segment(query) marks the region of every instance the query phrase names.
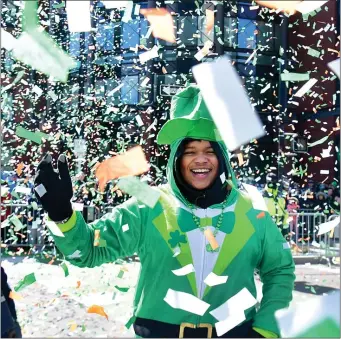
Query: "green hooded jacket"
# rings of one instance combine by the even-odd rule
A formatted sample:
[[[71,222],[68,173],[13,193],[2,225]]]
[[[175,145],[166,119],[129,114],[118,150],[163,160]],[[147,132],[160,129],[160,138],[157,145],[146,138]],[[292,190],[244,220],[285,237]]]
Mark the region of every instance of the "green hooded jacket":
[[[112,212],[90,224],[86,224],[80,212],[75,212],[67,223],[58,225],[65,237],[53,236],[56,244],[69,262],[79,267],[93,267],[138,253],[141,264],[141,270],[134,301],[134,316],[173,324],[190,323],[194,324],[209,323],[213,325],[226,319],[228,310],[233,304],[232,311],[244,313],[246,320],[253,319],[253,326],[280,336],[274,314],[276,310],[288,307],[291,300],[295,276],[294,265],[290,249],[268,212],[257,205],[257,197],[252,198],[246,190],[237,189],[236,181],[230,165],[227,151],[223,143],[219,142],[222,149],[230,175],[231,189],[224,212],[222,225],[216,237],[220,246],[219,252],[211,253],[205,250],[208,243],[201,228],[208,227],[213,231],[222,209],[222,204],[213,205],[206,209],[197,208],[192,211],[176,185],[173,173],[173,167],[176,151],[182,139],[172,142],[167,174],[169,184],[156,188],[162,195],[153,209],[133,198],[114,208]],[[255,309],[256,288],[254,278],[254,270],[258,268],[263,285],[263,297],[259,310]],[[106,247],[93,247],[95,230],[100,230],[100,238],[106,241]],[[192,212],[200,219],[200,228],[194,223]],[[209,275],[215,277],[215,283],[209,283],[206,279]],[[176,271],[187,266],[187,274]],[[227,281],[221,282],[221,276],[227,277]],[[238,301],[232,304],[228,300]]]

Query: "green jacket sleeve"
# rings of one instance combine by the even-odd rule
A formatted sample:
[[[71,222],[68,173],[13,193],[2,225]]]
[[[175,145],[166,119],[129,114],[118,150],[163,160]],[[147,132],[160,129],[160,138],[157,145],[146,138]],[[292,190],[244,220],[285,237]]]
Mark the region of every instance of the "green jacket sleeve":
[[[259,310],[255,316],[253,326],[265,330],[281,335],[275,317],[275,311],[288,307],[291,300],[294,287],[295,273],[294,275],[295,267],[289,244],[286,242],[277,226],[272,220],[270,215],[267,212],[264,221],[264,225],[265,229],[262,238],[262,252],[261,259],[258,266],[261,280],[263,284],[262,290],[263,296]]]
[[[145,229],[141,225],[147,225],[146,220],[148,207],[139,206],[136,199],[132,198],[123,204],[113,209],[113,211],[105,215],[101,218],[90,224],[86,224],[80,212],[75,212],[69,221],[65,224],[58,225],[65,237],[52,235],[58,248],[65,256],[68,261],[74,265],[80,267],[94,267],[108,262],[112,262],[119,258],[131,256],[135,253],[139,253],[144,247]],[[101,246],[94,246],[95,230],[99,230],[99,234],[101,241]]]

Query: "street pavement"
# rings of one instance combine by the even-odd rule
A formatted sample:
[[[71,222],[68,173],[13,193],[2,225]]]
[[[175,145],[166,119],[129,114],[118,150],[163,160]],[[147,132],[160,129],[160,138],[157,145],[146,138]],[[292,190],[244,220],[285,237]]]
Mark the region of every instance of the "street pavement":
[[[15,260],[3,260],[2,264],[9,277],[9,283],[13,287],[27,274],[34,272],[38,281],[19,292],[23,299],[16,301],[18,316],[23,329],[23,337],[130,337],[134,336],[132,329],[128,330],[124,326],[132,314],[132,304],[140,266],[138,261],[120,265],[114,264],[107,264],[91,269],[76,267],[68,264],[69,276],[65,277],[62,269],[58,266],[39,263],[33,259]],[[302,265],[296,265],[296,276],[295,289],[293,295],[293,304],[303,303],[314,298],[319,298],[324,294],[340,289],[340,266],[307,263]],[[95,314],[86,313],[88,307],[95,304],[103,306],[108,318]],[[261,300],[262,295],[261,290],[262,286],[261,282],[256,277],[256,283],[258,294],[257,300]],[[130,287],[127,292],[122,292],[114,287]],[[122,278],[117,277],[122,268],[125,272]]]

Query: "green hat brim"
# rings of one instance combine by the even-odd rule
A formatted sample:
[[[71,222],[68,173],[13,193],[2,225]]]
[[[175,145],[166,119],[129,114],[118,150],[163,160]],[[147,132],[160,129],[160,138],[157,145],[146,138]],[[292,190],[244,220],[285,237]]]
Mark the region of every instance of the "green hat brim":
[[[186,138],[201,139],[211,141],[222,141],[221,137],[213,121],[205,118],[201,118],[196,120],[192,120],[185,118],[175,118],[165,123],[158,134],[157,139],[157,143],[160,145],[167,144],[171,144],[178,139],[182,138]]]

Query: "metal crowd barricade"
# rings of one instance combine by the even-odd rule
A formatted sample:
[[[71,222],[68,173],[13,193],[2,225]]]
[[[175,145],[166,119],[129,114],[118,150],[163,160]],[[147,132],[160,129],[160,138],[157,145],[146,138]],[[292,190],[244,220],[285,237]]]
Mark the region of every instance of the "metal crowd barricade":
[[[289,225],[290,229],[290,237],[291,247],[294,255],[299,256],[308,256],[324,258],[333,258],[339,256],[339,227],[337,227],[333,230],[325,234],[318,235],[319,225],[328,221],[329,221],[338,216],[331,215],[328,219],[326,214],[320,213],[314,213],[302,211],[297,213],[289,213],[290,221]]]

